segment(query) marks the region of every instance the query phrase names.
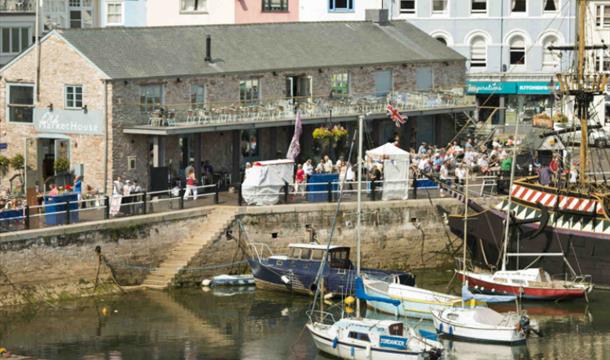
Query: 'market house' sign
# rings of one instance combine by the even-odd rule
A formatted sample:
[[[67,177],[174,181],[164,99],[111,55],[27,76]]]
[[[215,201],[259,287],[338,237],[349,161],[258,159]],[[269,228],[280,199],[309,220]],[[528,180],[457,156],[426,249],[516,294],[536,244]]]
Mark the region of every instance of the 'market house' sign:
[[[91,111],[86,112],[82,110],[62,110],[34,109],[34,127],[39,132],[52,133],[73,134],[100,135],[104,133],[103,120],[103,116],[101,112],[97,111]]]

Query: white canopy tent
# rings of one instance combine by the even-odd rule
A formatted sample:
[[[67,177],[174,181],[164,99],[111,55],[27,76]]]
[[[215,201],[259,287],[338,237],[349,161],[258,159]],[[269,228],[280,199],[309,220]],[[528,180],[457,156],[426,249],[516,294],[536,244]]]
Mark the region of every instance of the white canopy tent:
[[[291,160],[283,159],[279,160],[261,161],[254,163],[252,167],[246,171],[244,181],[242,185],[242,196],[248,205],[270,205],[278,203],[282,189],[287,182],[291,186],[293,182],[294,162]]]
[[[367,156],[370,161],[383,162],[384,179],[382,200],[403,200],[408,198],[409,167],[410,159],[410,154],[391,143],[387,143],[379,147],[366,152]]]

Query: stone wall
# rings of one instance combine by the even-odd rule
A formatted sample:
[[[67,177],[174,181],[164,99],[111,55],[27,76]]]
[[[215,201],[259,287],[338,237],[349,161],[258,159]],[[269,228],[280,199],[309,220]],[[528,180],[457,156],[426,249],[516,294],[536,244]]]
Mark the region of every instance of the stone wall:
[[[117,282],[123,286],[127,286],[140,284],[148,272],[157,266],[178,241],[197,233],[199,223],[206,221],[208,209],[198,209],[165,214],[158,214],[101,222],[65,226],[47,229],[0,235],[0,306],[53,299],[62,299],[118,291],[112,280],[110,268],[101,265],[100,280],[101,287],[97,291],[93,291],[98,265],[98,259],[94,248],[99,245],[110,266],[114,269]]]
[[[420,200],[388,202],[367,202],[363,204],[362,231],[362,266],[389,269],[406,270],[438,267],[453,264],[452,254],[461,247],[461,242],[452,235],[444,224],[443,219],[436,211],[436,205],[440,204],[450,211],[460,211],[460,205],[454,199],[433,200],[433,205],[427,200]],[[240,219],[245,229],[245,233],[250,242],[266,244],[274,254],[287,254],[288,244],[298,242],[310,242],[310,233],[306,231],[307,223],[316,229],[318,242],[327,243],[336,209],[336,204],[307,204],[294,206],[288,205],[280,205],[262,208],[250,207],[243,209]],[[242,252],[238,250],[236,241],[221,238],[201,251],[177,280],[177,283],[198,284],[202,279],[218,273],[219,269],[207,269],[211,263],[228,263],[244,259]],[[338,216],[333,244],[349,245],[352,249],[352,261],[356,259],[356,203],[343,204]],[[231,229],[235,237],[239,236],[239,226],[235,222]],[[233,270],[240,268],[234,265]],[[277,238],[271,237],[275,233]]]

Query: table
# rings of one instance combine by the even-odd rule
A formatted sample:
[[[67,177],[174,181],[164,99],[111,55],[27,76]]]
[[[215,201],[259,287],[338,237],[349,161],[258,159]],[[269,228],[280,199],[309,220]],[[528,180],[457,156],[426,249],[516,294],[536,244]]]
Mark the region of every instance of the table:
[[[337,191],[338,189],[339,174],[335,173],[330,174],[314,174],[308,177],[306,190],[307,192],[307,200],[310,202],[323,202],[328,201],[329,182],[334,183],[330,186],[332,191]],[[315,193],[309,193],[311,192],[317,192]]]

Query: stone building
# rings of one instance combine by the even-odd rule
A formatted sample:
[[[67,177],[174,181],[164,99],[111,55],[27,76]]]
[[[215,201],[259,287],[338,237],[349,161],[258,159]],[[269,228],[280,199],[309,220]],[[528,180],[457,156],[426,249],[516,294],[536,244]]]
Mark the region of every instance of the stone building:
[[[463,95],[465,58],[406,22],[353,22],[300,23],[63,30],[52,31],[40,41],[40,64],[36,64],[35,47],[30,48],[0,70],[0,141],[6,144],[5,156],[24,154],[27,162],[26,181],[28,189],[43,185],[54,174],[53,163],[59,158],[68,158],[74,173],[85,175],[85,183],[102,192],[111,190],[112,179],[118,176],[139,180],[150,189],[167,188],[168,175],[179,178],[192,160],[199,175],[203,161],[207,159],[214,169],[214,182],[238,183],[244,162],[284,157],[292,135],[296,110],[301,111],[304,125],[300,160],[320,154],[312,139],[314,127],[339,123],[351,130],[359,114],[367,116],[367,146],[374,146],[400,135],[401,146],[407,148],[419,142],[447,143],[455,132],[455,121],[474,108],[474,99]],[[385,112],[389,102],[410,119],[398,130]]]

